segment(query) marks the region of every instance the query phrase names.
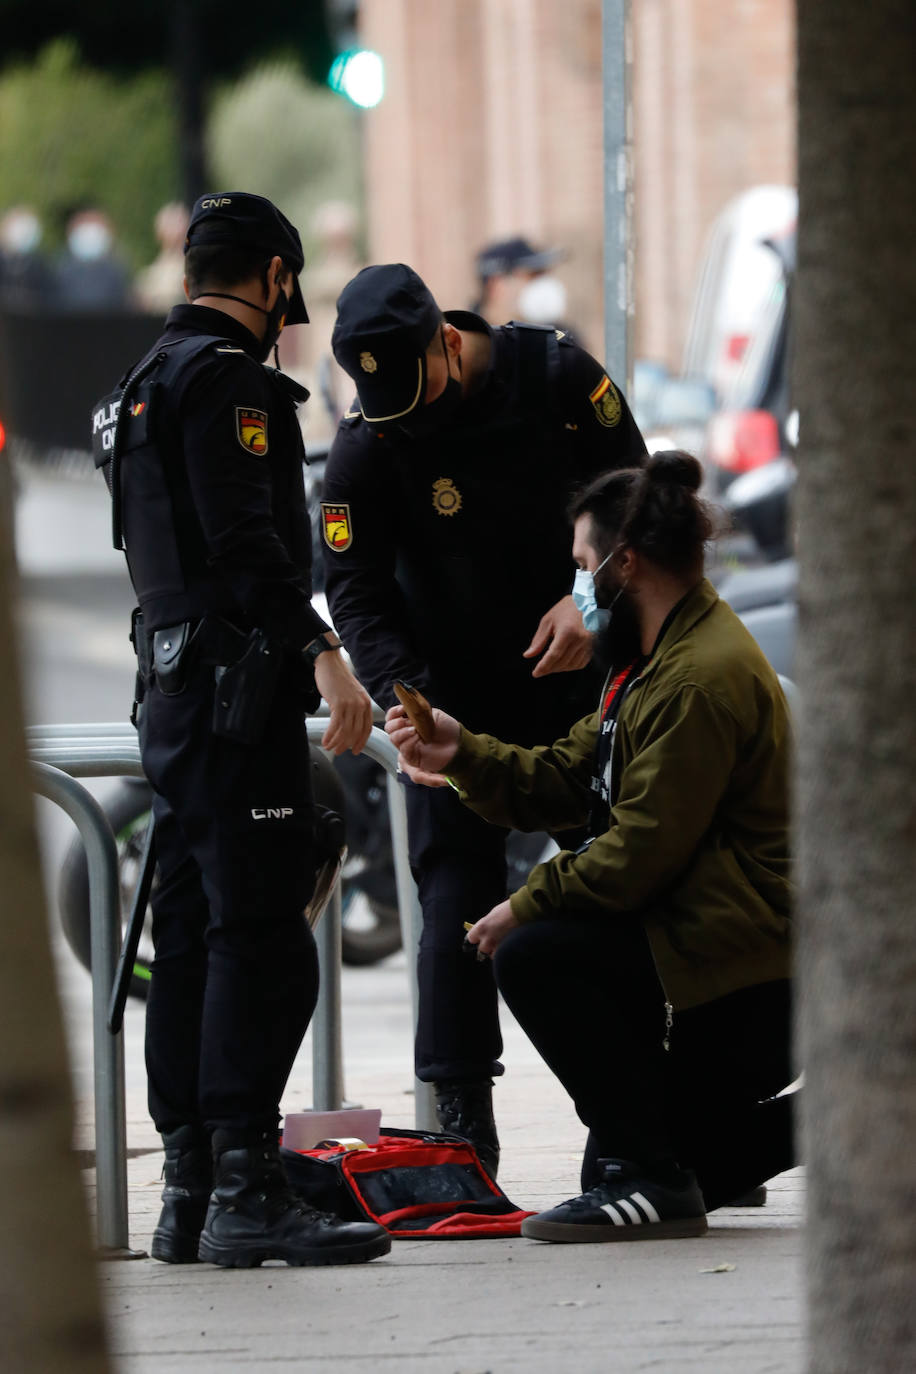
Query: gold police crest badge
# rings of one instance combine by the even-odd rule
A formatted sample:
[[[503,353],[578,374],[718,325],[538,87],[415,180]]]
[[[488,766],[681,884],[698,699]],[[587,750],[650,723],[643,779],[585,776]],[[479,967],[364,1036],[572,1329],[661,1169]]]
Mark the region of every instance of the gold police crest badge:
[[[259,456],[265,455],[268,451],[267,423],[269,415],[261,410],[247,407],[235,407],[237,439],[244,449]]]
[[[378,367],[377,362],[371,352],[367,351],[360,352],[360,365],[363,371],[370,374],[375,373]]]
[[[453,516],[462,508],[462,499],[461,495],[450,478],[441,478],[433,483],[432,492],[433,490],[432,504],[439,515]]]
[[[605,375],[589,397],[599,422],[606,427],[616,426],[620,422],[622,411],[622,406],[619,394],[607,375]]]
[[[342,552],[351,546],[353,538],[349,503],[338,504],[321,502],[321,508],[323,537],[327,547],[336,552]]]

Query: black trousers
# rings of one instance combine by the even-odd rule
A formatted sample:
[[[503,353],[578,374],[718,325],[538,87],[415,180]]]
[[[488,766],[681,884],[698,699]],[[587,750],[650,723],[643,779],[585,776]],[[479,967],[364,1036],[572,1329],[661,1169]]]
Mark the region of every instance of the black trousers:
[[[153,787],[159,881],[153,900],[154,957],[147,1013],[146,1044],[150,1114],[160,1132],[188,1124],[241,1130],[277,1128],[279,1099],[316,1003],[318,987],[317,953],[303,913],[314,884],[310,772],[301,693],[282,676],[265,736],[255,748],[212,736],[213,669],[197,664],[182,694],[166,698],[153,686],[144,704],[140,730],[144,770]]]
[[[481,1080],[502,1074],[502,1040],[498,1022],[497,991],[490,962],[479,963],[462,952],[463,923],[476,921],[507,896],[506,841],[509,831],[489,824],[462,805],[452,787],[433,789],[414,784],[401,774],[406,791],[410,861],[424,918],[418,958],[419,1011],[415,1051],[416,1075],[424,1083],[448,1079]]]
[[[566,1089],[590,1134],[583,1165],[582,1188],[595,1182],[595,1163],[599,1157],[626,1158],[652,1168],[676,1163],[696,1171],[709,1211],[795,1164],[792,1122],[793,1095],[774,1097],[792,1081],[790,984],[784,981],[762,984],[674,1015],[666,1049],[665,999],[642,925],[633,918],[607,918],[590,920],[568,919],[537,921],[514,930],[498,949],[494,962],[498,988],[537,1049]]]

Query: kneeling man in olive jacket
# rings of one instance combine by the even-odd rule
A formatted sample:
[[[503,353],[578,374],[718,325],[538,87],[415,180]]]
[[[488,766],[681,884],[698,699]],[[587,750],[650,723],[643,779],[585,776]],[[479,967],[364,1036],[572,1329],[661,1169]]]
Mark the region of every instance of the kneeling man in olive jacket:
[[[493,956],[500,991],[542,1056],[564,1085],[589,1132],[579,1196],[525,1221],[522,1234],[549,1241],[607,1241],[695,1236],[706,1231],[706,1212],[740,1197],[793,1164],[792,1095],[776,1097],[794,1078],[790,1060],[791,897],[788,841],[789,713],[779,681],[750,634],[703,576],[703,548],[712,531],[709,512],[696,495],[702,474],[695,458],[671,451],[655,455],[644,469],[610,473],[592,483],[573,503],[576,601],[612,664],[596,710],[553,746],[524,749],[470,732],[438,709],[423,743],[400,705],[389,710],[386,726],[413,781],[457,787],[465,803],[489,821],[523,830],[587,829],[590,839],[534,868],[525,885],[472,926],[467,938],[480,957]]]

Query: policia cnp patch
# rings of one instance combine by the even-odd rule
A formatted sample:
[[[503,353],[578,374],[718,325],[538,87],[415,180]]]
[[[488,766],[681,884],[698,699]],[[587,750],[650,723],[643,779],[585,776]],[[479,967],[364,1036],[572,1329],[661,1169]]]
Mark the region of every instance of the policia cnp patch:
[[[621,419],[622,409],[619,394],[607,375],[605,375],[589,397],[599,422],[606,427],[612,427],[617,425]]]
[[[244,449],[259,456],[263,456],[268,452],[267,413],[261,410],[247,407],[235,407],[236,423],[236,434],[239,442]]]
[[[342,552],[351,546],[353,538],[349,504],[336,504],[321,502],[323,538],[327,546],[335,552]]]

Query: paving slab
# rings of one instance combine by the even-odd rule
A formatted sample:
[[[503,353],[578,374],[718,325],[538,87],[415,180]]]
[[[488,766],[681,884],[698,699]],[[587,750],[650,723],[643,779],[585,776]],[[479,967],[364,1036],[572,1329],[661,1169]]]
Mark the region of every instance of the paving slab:
[[[571,1369],[580,1374],[634,1374],[652,1370],[697,1374],[801,1374],[804,1362],[800,1249],[805,1180],[800,1169],[773,1179],[766,1208],[721,1210],[710,1217],[710,1232],[702,1239],[622,1245],[547,1245],[527,1240],[395,1241],[391,1255],[367,1265],[307,1270],[271,1264],[254,1271],[222,1271],[207,1265],[165,1266],[148,1259],[104,1262],[99,1269],[117,1374],[203,1374],[290,1368],[305,1371],[437,1370],[449,1374],[550,1374]],[[496,1112],[503,1148],[500,1183],[518,1205],[538,1209],[575,1194],[584,1132],[565,1096],[504,1008],[506,1074],[495,1087]],[[402,952],[376,968],[343,970],[344,1038],[347,1100],[382,1109],[384,1124],[412,1126],[413,1106],[407,966]],[[131,1002],[125,1024],[131,1246],[147,1250],[158,1213],[162,1153],[146,1113],[142,1045],[143,1008]],[[88,978],[63,950],[59,959],[78,1103],[77,1146],[92,1150]],[[311,1042],[305,1038],[282,1108],[297,1112],[311,1105]],[[83,1171],[91,1204],[94,1190],[94,1169]]]

